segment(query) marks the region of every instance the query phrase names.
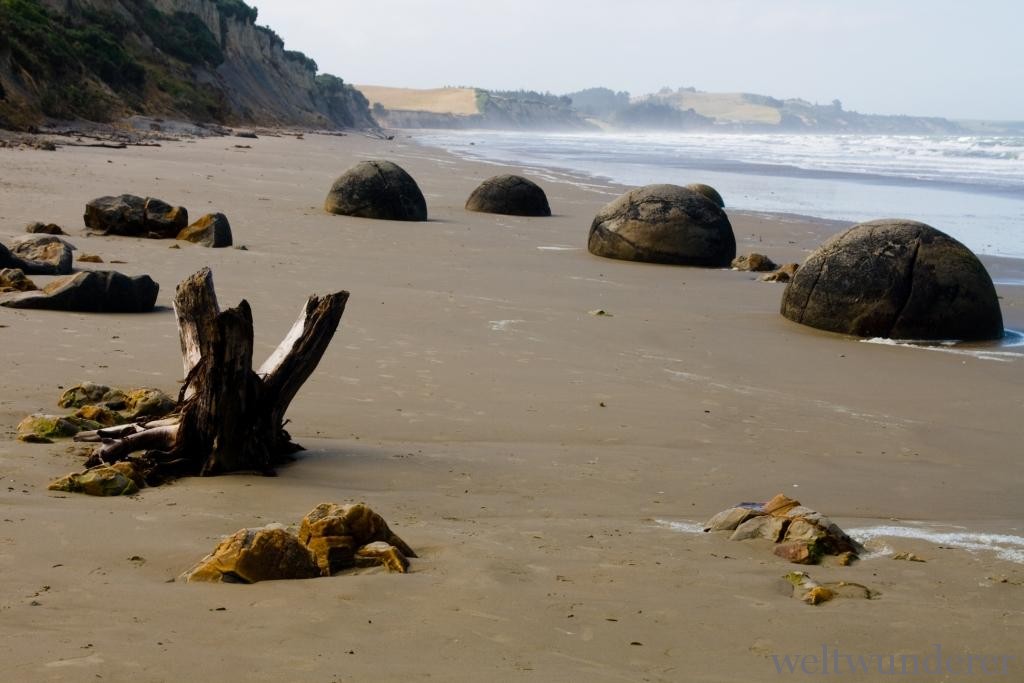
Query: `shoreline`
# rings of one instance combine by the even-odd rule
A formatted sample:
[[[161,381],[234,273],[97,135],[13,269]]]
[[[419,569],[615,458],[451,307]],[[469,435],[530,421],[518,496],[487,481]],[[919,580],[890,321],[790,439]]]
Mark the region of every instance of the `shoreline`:
[[[0,462],[7,480],[0,534],[0,566],[9,577],[0,644],[11,678],[35,681],[85,679],[160,681],[243,672],[256,682],[404,679],[735,681],[775,676],[770,653],[811,651],[822,642],[839,643],[844,652],[898,652],[1017,653],[1024,615],[1007,609],[1024,591],[1024,565],[915,538],[887,539],[894,551],[916,553],[926,564],[872,558],[849,567],[806,567],[816,580],[861,582],[881,595],[810,607],[777,588],[792,568],[765,544],[661,529],[655,519],[699,522],[740,500],[764,500],[781,491],[853,529],[911,520],[1024,536],[1018,392],[1024,381],[1024,355],[1009,362],[869,344],[793,324],[777,314],[783,286],[755,281],[750,273],[612,261],[587,254],[585,237],[594,213],[611,198],[601,189],[541,179],[556,216],[538,219],[466,213],[467,193],[498,169],[403,139],[306,136],[253,140],[207,139],[148,148],[0,151],[0,231],[7,240],[33,219],[62,224],[74,244],[131,274],[150,273],[161,285],[157,313],[137,315],[88,315],[0,309],[6,371],[0,377]],[[307,449],[273,478],[242,475],[185,479],[122,500],[46,492],[47,482],[82,466],[69,444],[37,445],[13,441],[13,426],[31,411],[54,412],[59,389],[85,380],[177,391],[181,373],[179,342],[170,303],[175,283],[210,264],[223,306],[249,300],[255,321],[257,366],[287,330],[306,295],[347,289],[353,294],[333,344],[289,410],[289,430]],[[169,582],[238,528],[294,522],[319,502],[368,502],[420,555],[404,577],[371,570],[317,580],[205,586]],[[244,251],[81,234],[81,207],[93,197],[124,192],[158,197],[196,212],[223,211]],[[406,224],[325,215],[320,206],[334,176],[366,158],[391,158],[415,177],[428,201],[429,222]],[[799,261],[830,232],[822,221],[764,217],[728,210],[741,254],[756,250],[780,261]],[[1024,328],[1024,287],[1000,286],[1005,325]],[[1003,277],[1024,277],[1022,262],[1007,258]]]

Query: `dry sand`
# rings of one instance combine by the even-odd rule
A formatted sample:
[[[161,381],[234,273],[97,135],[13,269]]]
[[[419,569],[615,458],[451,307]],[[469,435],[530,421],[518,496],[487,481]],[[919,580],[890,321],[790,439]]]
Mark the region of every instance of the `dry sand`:
[[[480,180],[501,170],[419,147],[411,141],[309,135],[244,141],[217,139],[124,149],[0,150],[0,237],[7,240],[35,219],[63,224],[80,250],[119,260],[125,273],[150,273],[162,286],[158,312],[146,315],[84,315],[0,309],[2,349],[0,535],[0,661],[8,681],[364,681],[368,680],[753,681],[778,679],[771,654],[818,654],[823,644],[847,654],[973,654],[1017,656],[1006,680],[1023,679],[1024,567],[989,553],[897,537],[884,544],[928,559],[924,565],[872,556],[848,568],[809,568],[814,579],[858,581],[880,592],[877,601],[840,600],[812,608],[782,593],[778,578],[793,568],[758,543],[731,543],[721,536],[675,532],[658,520],[697,524],[733,503],[786,492],[850,529],[896,523],[1023,535],[1024,356],[933,351],[866,343],[793,325],[777,315],[782,286],[754,281],[752,274],[608,261],[588,255],[584,247],[591,217],[619,190],[554,174],[539,177],[557,216],[536,220],[465,213],[462,202]],[[241,476],[185,480],[121,500],[48,493],[47,482],[81,465],[67,447],[15,443],[13,427],[27,413],[53,410],[61,387],[87,380],[176,391],[182,368],[170,299],[177,282],[206,264],[212,266],[222,306],[246,298],[253,305],[259,354],[270,353],[310,293],[349,289],[353,294],[341,328],[323,362],[291,407],[289,431],[309,450],[276,478]],[[408,576],[369,571],[326,579],[251,585],[190,585],[170,581],[239,527],[296,521],[319,501],[370,503],[421,555]],[[129,192],[186,205],[192,214],[225,211],[245,251],[81,235],[82,206],[96,196]],[[417,178],[429,202],[430,223],[390,223],[325,215],[320,207],[332,179],[360,158],[394,159]],[[731,213],[741,252],[762,251],[778,261],[799,260],[837,226],[813,219]],[[1007,328],[1024,329],[1024,287],[999,286]],[[987,260],[1001,278],[1022,278],[1020,261]],[[838,680],[891,680],[875,673]]]

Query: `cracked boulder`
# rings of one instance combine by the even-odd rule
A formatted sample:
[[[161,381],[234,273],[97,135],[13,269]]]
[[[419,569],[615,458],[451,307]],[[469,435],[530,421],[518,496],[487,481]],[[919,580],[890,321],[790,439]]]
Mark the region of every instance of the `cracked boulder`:
[[[794,275],[783,296],[781,314],[792,321],[820,329],[858,336],[916,340],[988,340],[1001,338],[1004,332],[1001,313],[995,289],[987,270],[968,248],[942,232],[922,223],[905,220],[878,220],[857,225],[828,241],[810,256]]]
[[[310,551],[292,534],[282,527],[273,525],[262,528],[242,529],[220,543],[213,552],[185,574],[186,582],[244,583],[249,584],[267,580],[306,579],[318,577],[321,573]]]
[[[539,217],[551,216],[551,212],[546,195],[537,184],[522,176],[505,174],[492,177],[484,181],[472,192],[465,205],[466,210],[476,212],[507,215]]]
[[[11,247],[11,253],[28,264],[31,274],[66,275],[72,273],[73,253],[76,247],[54,235],[46,234],[32,234],[18,239]]]
[[[174,207],[159,199],[149,197],[145,198],[127,194],[101,197],[88,202],[84,216],[85,226],[98,234],[158,238],[173,238],[188,225],[188,213],[184,207]]]
[[[333,183],[325,201],[325,209],[328,213],[350,216],[376,219],[406,221],[427,221],[427,207],[423,194],[414,179],[400,167],[392,162],[383,160],[361,161],[341,176]]]
[[[650,185],[629,192],[604,207],[595,218],[589,231],[588,250],[595,255],[624,260],[679,265],[710,267],[728,267],[736,255],[736,242],[730,222],[724,211],[713,201],[696,191],[675,185]]]

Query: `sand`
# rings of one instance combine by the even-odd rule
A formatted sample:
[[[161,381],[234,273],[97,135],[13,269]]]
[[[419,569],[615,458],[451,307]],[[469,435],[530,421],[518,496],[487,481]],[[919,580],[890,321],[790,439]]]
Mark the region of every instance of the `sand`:
[[[9,681],[363,681],[367,680],[728,681],[777,679],[774,654],[820,654],[823,645],[846,654],[974,655],[1017,656],[1004,680],[1023,677],[1024,566],[987,551],[909,538],[883,538],[871,547],[914,552],[927,563],[900,562],[881,552],[850,567],[809,568],[814,579],[859,581],[880,593],[876,601],[840,600],[813,608],[783,593],[779,577],[793,569],[762,544],[685,531],[732,504],[787,493],[851,529],[880,526],[1023,536],[1024,350],[989,345],[941,351],[867,343],[794,325],[777,314],[783,286],[757,282],[752,274],[607,261],[585,252],[587,229],[597,209],[622,189],[562,174],[529,172],[547,191],[555,217],[531,219],[464,213],[462,203],[477,183],[504,168],[460,160],[401,136],[393,141],[308,135],[243,141],[227,138],[164,144],[162,148],[0,150],[0,237],[8,240],[32,220],[60,223],[81,251],[121,261],[124,273],[150,273],[161,285],[158,311],[147,315],[85,315],[0,309],[4,363],[0,389],[1,529],[0,662]],[[27,413],[53,410],[61,387],[87,380],[176,391],[181,372],[176,326],[169,306],[175,283],[205,265],[212,267],[222,306],[247,298],[254,310],[258,356],[270,354],[309,293],[350,289],[352,297],[338,334],[321,365],[291,406],[289,430],[308,450],[276,477],[238,476],[184,480],[122,500],[49,493],[47,482],[81,466],[68,444],[30,445],[13,441],[14,426]],[[240,527],[296,522],[318,502],[367,501],[421,556],[408,576],[373,570],[325,579],[251,585],[193,585],[170,581]],[[82,235],[81,213],[89,198],[129,192],[187,205],[192,215],[224,211],[245,251]],[[418,180],[430,206],[430,223],[392,223],[325,215],[320,207],[333,178],[359,159],[396,160]],[[743,253],[757,249],[779,262],[797,260],[842,225],[804,218],[729,212]],[[1024,329],[1024,286],[999,285],[1007,328]],[[999,281],[1024,278],[1020,261],[986,259]],[[890,680],[874,672],[840,680]]]

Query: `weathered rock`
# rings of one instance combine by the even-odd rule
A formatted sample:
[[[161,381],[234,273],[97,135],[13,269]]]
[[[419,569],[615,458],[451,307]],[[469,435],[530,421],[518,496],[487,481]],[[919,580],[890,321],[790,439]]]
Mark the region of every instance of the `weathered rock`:
[[[775,543],[782,539],[788,522],[785,518],[768,515],[758,515],[739,525],[728,540],[738,541],[756,538],[762,538]]]
[[[54,439],[69,438],[82,431],[98,429],[103,425],[93,421],[74,416],[63,416],[34,414],[25,418],[18,424],[16,433],[18,440],[30,443],[51,443]]]
[[[27,236],[17,241],[11,248],[11,253],[26,262],[29,272],[36,274],[64,275],[72,272],[73,253],[74,247],[60,238],[53,235],[43,234]]]
[[[714,188],[708,185],[699,183],[685,185],[686,188],[694,191],[704,196],[715,203],[720,208],[724,208],[725,204],[723,199],[719,192]]]
[[[357,550],[355,556],[355,566],[361,567],[384,566],[389,572],[406,573],[409,566],[409,561],[397,548],[383,541],[379,541],[365,545]]]
[[[118,402],[123,405],[125,398],[124,393],[117,390],[113,390],[107,386],[90,382],[85,382],[79,385],[72,387],[64,391],[58,400],[57,405],[62,408],[79,408],[89,405],[105,405],[109,402]]]
[[[592,254],[615,259],[681,265],[712,267],[727,267],[735,256],[736,244],[731,225],[724,211],[712,201],[692,190],[673,185],[650,185],[629,192],[602,208],[592,223],[587,247]]]
[[[129,421],[126,417],[117,412],[104,407],[93,405],[86,405],[76,410],[73,414],[74,417],[85,419],[99,424],[104,427],[109,427],[124,424]]]
[[[790,572],[782,577],[792,588],[792,596],[811,605],[816,605],[837,598],[847,598],[870,599],[875,598],[875,593],[866,587],[860,584],[843,581],[822,584],[814,580],[807,574],[803,572]]]
[[[723,511],[713,516],[704,526],[704,532],[715,531],[734,530],[739,526],[753,517],[764,514],[758,510],[747,507],[735,507]]]
[[[407,221],[427,221],[427,208],[425,199],[414,179],[399,166],[390,161],[373,160],[360,162],[347,171],[334,182],[325,200],[325,209],[328,213],[368,218]]]
[[[825,555],[836,556],[838,564],[848,564],[864,549],[827,517],[780,493],[763,504],[744,503],[716,514],[707,524],[705,530],[733,530],[729,540],[739,541],[754,538],[764,538],[779,544],[774,549],[775,554],[792,562],[809,564],[816,563]]]
[[[40,309],[85,312],[128,313],[152,311],[160,286],[147,275],[129,277],[117,272],[97,270],[82,272],[55,281],[38,291],[4,295],[0,300],[0,305],[16,308]]]
[[[787,283],[791,281],[799,268],[799,264],[795,263],[789,263],[781,266],[776,270],[760,277],[760,280],[766,282],[776,282]]]
[[[958,339],[965,340],[999,339],[1004,333],[1001,312],[993,283],[985,268],[971,251],[949,236],[925,224],[903,220],[879,220],[858,225],[826,242],[805,261],[783,295],[781,314],[790,320],[824,330],[866,337],[926,340]]]
[[[114,496],[133,495],[138,492],[138,487],[134,480],[124,472],[124,467],[118,468],[105,466],[92,469],[80,474],[70,474],[51,483],[48,488],[52,490],[79,493],[96,496]]]
[[[45,224],[41,222],[35,222],[27,225],[25,230],[27,233],[36,234],[62,235],[66,234],[61,227],[55,224]]]
[[[39,289],[25,274],[21,269],[13,268],[0,269],[0,293],[34,291]]]
[[[405,557],[416,557],[414,551],[399,537],[390,530],[385,520],[363,503],[342,505],[321,503],[303,518],[298,535],[299,541],[308,546],[326,575],[354,566],[356,550],[368,544],[381,541],[396,547]]]
[[[87,204],[84,219],[86,227],[100,234],[111,235],[169,238],[175,237],[188,223],[187,210],[183,207],[173,207],[157,198],[144,198],[128,194],[115,197],[111,196],[97,198]]]
[[[104,263],[103,259],[99,255],[91,254],[81,254],[77,259],[78,262],[83,263]]]
[[[731,263],[731,268],[735,270],[755,272],[765,272],[777,270],[778,266],[770,258],[762,254],[756,253],[737,256]]]
[[[472,192],[465,205],[467,211],[508,215],[542,217],[552,215],[545,192],[534,182],[521,176],[505,174],[492,177],[484,181]]]
[[[220,248],[232,246],[233,242],[231,229],[227,217],[222,213],[213,213],[205,215],[178,233],[177,239],[194,243],[211,248]]]
[[[820,554],[814,542],[800,541],[788,541],[777,545],[773,549],[774,554],[792,563],[801,564],[816,564]]]
[[[306,579],[320,576],[321,572],[309,550],[293,535],[279,525],[260,528],[240,530],[219,544],[215,550],[184,576],[187,582],[255,583],[260,581],[290,579]]]
[[[101,411],[109,411],[122,418],[121,423],[143,417],[157,418],[166,416],[176,408],[176,402],[163,392],[153,388],[139,388],[128,390],[123,390],[89,382],[85,382],[65,390],[59,398],[57,403],[59,407],[84,409],[91,408],[98,410],[98,415],[106,415]]]

